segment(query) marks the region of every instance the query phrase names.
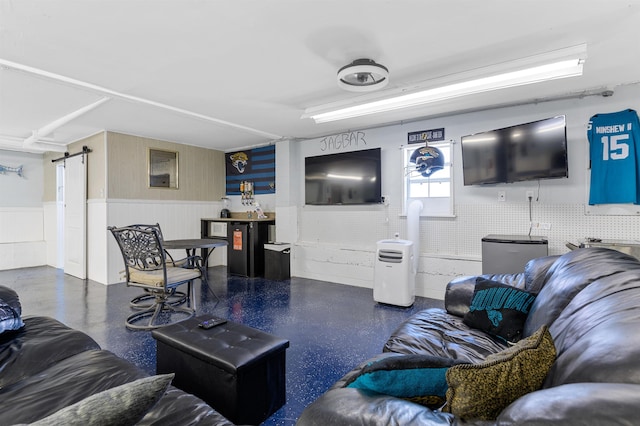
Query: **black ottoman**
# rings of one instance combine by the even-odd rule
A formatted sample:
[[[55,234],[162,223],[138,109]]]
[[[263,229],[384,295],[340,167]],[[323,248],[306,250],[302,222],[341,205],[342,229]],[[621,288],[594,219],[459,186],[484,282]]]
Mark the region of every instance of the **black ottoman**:
[[[286,401],[285,388],[285,352],[289,345],[289,341],[240,324],[229,322],[207,330],[201,329],[197,324],[211,316],[200,316],[169,326],[151,331],[156,340],[157,348],[157,374],[175,373],[173,385],[202,399],[235,424],[259,424],[281,407]]]

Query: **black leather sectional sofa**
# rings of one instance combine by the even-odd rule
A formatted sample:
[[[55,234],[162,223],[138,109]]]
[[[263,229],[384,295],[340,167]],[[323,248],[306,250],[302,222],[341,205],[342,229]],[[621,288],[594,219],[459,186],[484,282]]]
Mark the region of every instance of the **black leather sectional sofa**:
[[[147,374],[130,363],[101,348],[94,340],[84,333],[70,328],[52,318],[33,316],[22,317],[17,293],[8,288],[0,286],[0,409],[0,425],[30,424],[39,421],[49,425],[66,424],[129,424],[152,425],[233,425],[229,421],[200,399],[171,386],[145,387]]]
[[[598,248],[584,248],[561,255],[532,260],[522,274],[486,275],[482,278],[536,295],[535,300],[527,309],[519,342],[513,344],[496,335],[469,325],[469,315],[476,300],[478,276],[455,279],[446,288],[445,309],[428,309],[414,315],[401,324],[384,345],[382,354],[361,364],[305,409],[298,421],[298,426],[325,425],[630,425],[640,423],[640,261],[617,251]],[[444,405],[432,406],[400,394],[393,397],[380,388],[352,386],[364,378],[395,373],[408,362],[416,369],[416,360],[423,363],[422,369],[433,375],[434,367],[444,368],[447,381]],[[507,389],[503,405],[490,416],[459,415],[451,405],[460,394],[468,400],[494,398],[507,387],[523,378],[530,389],[519,393]],[[488,385],[487,378],[468,375],[462,380],[450,371],[477,373],[501,364],[504,359],[515,360],[502,383]],[[532,338],[549,332],[550,350],[539,351],[540,346],[531,344]],[[534,363],[542,352],[546,352],[547,365]],[[529,374],[540,376],[540,381],[527,382]],[[396,387],[402,381],[390,380],[387,384]],[[531,358],[517,358],[528,352]],[[468,393],[459,393],[467,385]]]

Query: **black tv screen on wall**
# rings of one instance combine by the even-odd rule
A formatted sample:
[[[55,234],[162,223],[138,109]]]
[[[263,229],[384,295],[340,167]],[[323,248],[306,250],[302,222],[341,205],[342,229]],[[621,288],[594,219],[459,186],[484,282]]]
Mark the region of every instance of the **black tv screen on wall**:
[[[507,183],[530,180],[568,177],[568,165],[565,115],[475,134],[461,137],[464,185]]]
[[[309,157],[305,157],[305,205],[344,205],[367,204],[378,204],[382,202],[381,176],[381,148],[370,149]]]

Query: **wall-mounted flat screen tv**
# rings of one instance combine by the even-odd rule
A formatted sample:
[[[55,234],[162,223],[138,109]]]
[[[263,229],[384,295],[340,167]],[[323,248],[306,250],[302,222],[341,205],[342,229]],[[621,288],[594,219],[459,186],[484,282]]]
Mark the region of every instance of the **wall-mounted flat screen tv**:
[[[312,205],[341,205],[364,204],[378,204],[382,202],[381,177],[381,148],[363,150],[309,157],[305,157],[305,204]]]
[[[568,165],[565,115],[475,134],[462,137],[461,142],[462,149],[464,185],[507,183],[530,180],[568,177]]]

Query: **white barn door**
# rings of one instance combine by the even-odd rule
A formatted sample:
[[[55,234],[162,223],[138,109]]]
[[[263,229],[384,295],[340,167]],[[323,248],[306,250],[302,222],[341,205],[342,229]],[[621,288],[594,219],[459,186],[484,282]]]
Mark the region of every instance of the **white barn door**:
[[[86,166],[87,160],[84,154],[65,159],[64,220],[64,273],[83,279],[87,278],[86,246],[87,248],[86,233],[87,211],[86,199],[87,195],[87,179]]]

